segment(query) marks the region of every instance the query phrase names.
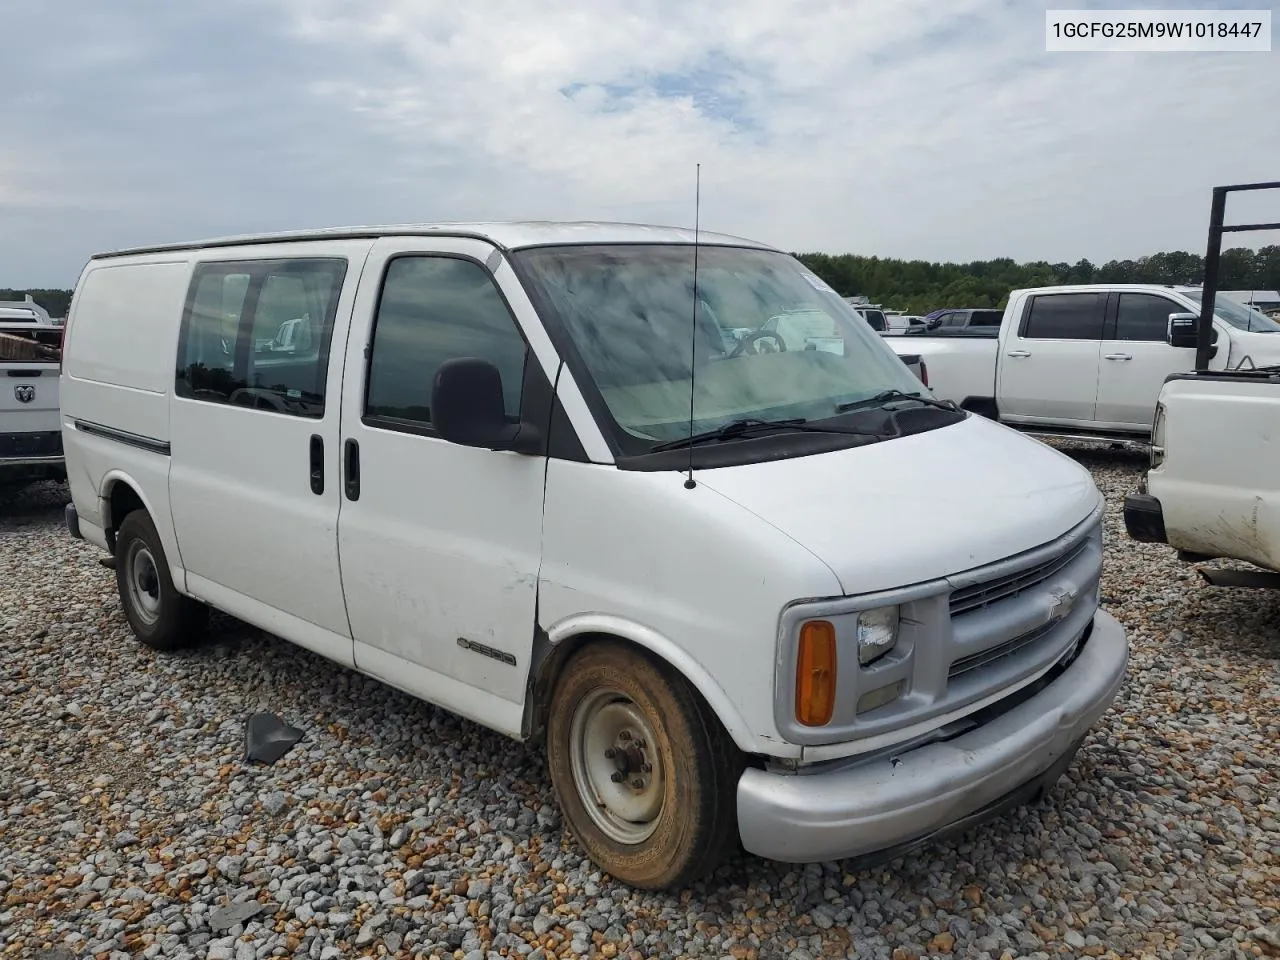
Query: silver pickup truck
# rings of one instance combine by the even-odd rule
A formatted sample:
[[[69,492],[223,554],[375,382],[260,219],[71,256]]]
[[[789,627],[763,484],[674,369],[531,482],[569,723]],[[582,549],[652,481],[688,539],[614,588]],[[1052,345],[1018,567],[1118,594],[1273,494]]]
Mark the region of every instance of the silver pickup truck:
[[[10,487],[47,479],[65,479],[59,404],[59,388],[62,324],[52,320],[46,311],[29,298],[23,301],[0,302],[0,487]]]

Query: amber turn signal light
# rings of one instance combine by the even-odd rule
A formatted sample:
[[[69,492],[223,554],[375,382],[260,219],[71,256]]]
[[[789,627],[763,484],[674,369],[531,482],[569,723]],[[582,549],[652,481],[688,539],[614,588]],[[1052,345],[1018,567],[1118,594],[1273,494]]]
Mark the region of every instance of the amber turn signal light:
[[[835,628],[830,622],[822,620],[807,621],[800,630],[796,673],[795,715],[798,722],[807,726],[823,726],[831,720],[834,708],[837,670]]]

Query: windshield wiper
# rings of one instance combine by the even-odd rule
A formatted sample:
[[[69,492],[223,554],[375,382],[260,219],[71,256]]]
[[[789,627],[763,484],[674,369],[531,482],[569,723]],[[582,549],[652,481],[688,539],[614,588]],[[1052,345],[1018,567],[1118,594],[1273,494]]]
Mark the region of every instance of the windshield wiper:
[[[913,392],[909,393],[896,389],[890,389],[863,400],[841,403],[836,406],[836,413],[842,413],[857,409],[880,406],[896,400],[913,400],[926,405],[950,411],[958,411],[959,407],[951,400],[939,400]]]
[[[822,426],[810,423],[802,418],[767,420],[756,418],[745,418],[735,420],[720,427],[673,440],[659,443],[650,448],[650,452],[657,452],[710,442],[725,441],[745,436],[760,430],[781,429],[832,434],[837,433],[874,438],[878,440],[885,439],[893,435],[844,428],[837,426]]]

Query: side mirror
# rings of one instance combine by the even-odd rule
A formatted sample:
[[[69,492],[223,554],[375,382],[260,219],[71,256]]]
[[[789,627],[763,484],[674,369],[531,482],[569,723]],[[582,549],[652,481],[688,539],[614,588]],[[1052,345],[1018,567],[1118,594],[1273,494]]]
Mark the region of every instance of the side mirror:
[[[530,454],[541,452],[542,435],[534,425],[510,420],[506,415],[500,372],[492,362],[476,358],[456,358],[442,363],[435,377],[431,394],[431,415],[433,423],[443,439],[460,445]]]
[[[1167,341],[1170,346],[1181,348],[1196,348],[1198,341],[1198,333],[1197,329],[1198,315],[1191,313],[1171,313],[1168,319]]]

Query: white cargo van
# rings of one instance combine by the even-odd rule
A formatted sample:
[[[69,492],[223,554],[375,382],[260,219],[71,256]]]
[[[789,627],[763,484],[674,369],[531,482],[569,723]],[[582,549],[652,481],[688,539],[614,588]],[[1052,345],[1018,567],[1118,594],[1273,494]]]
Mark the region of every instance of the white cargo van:
[[[530,223],[346,229],[166,246],[93,257],[79,280],[67,331],[62,385],[71,532],[113,553],[124,608],[138,639],[161,650],[192,640],[212,606],[517,739],[545,738],[552,783],[572,833],[601,869],[642,888],[678,886],[707,873],[737,838],[752,853],[791,862],[891,855],[1025,801],[1054,782],[1121,685],[1129,648],[1119,623],[1099,608],[1102,498],[1085,469],[1048,447],[935,399],[852,308],[790,255],[746,240],[635,225]],[[809,312],[831,317],[816,345],[808,332],[769,328],[770,318]]]

